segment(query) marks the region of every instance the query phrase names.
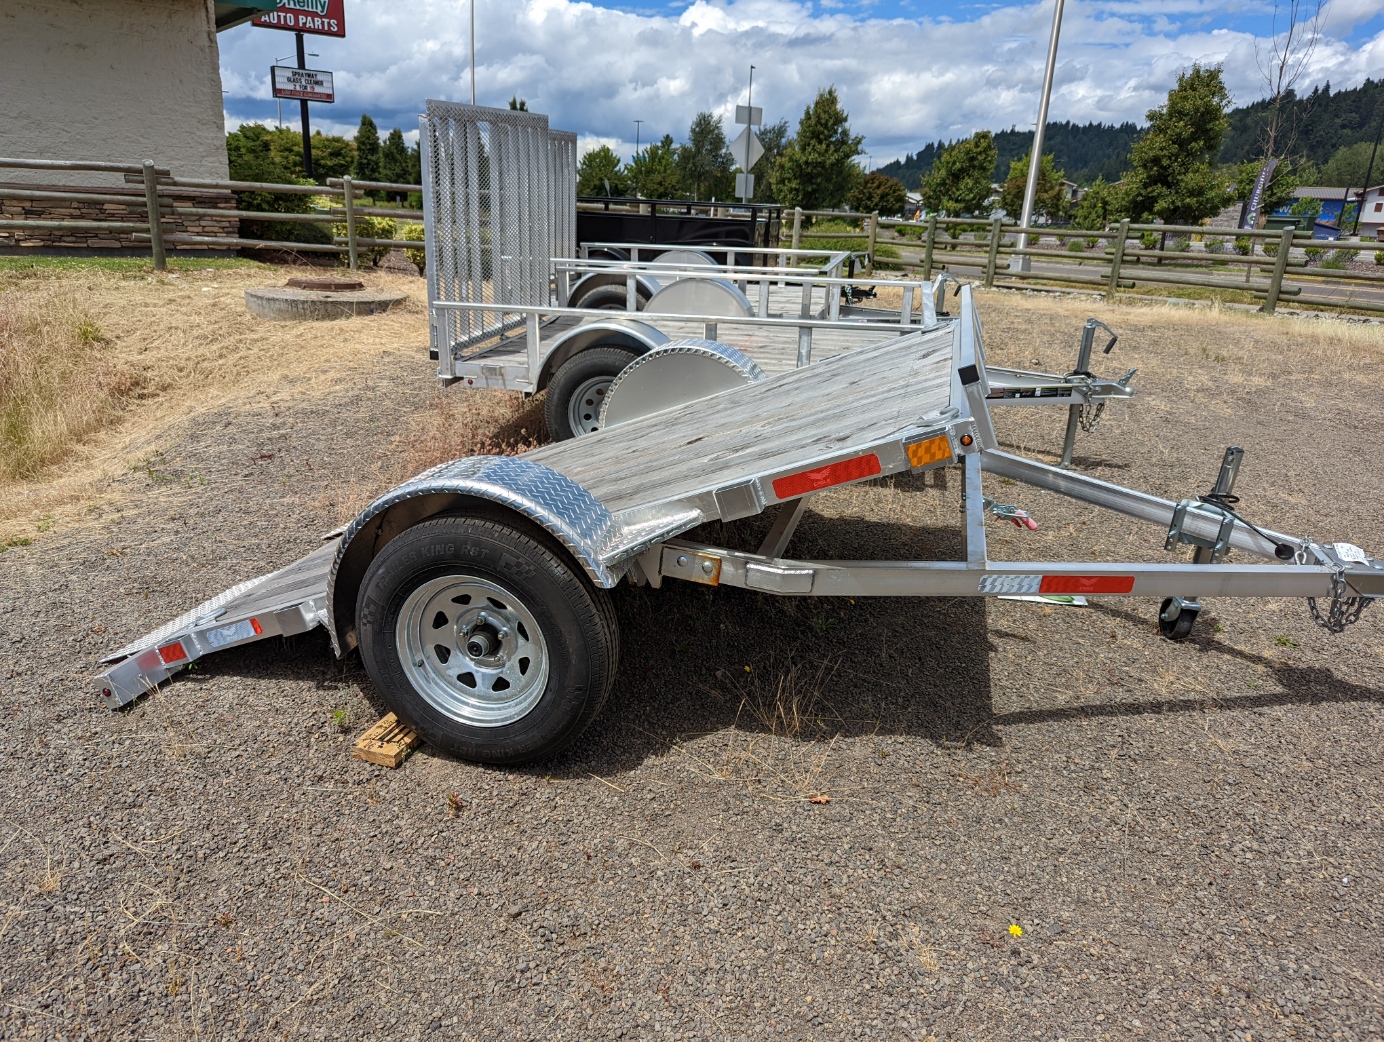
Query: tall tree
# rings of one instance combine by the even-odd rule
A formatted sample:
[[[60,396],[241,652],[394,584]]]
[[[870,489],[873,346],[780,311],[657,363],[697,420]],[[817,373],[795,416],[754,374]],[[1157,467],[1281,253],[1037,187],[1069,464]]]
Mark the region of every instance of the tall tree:
[[[694,199],[727,198],[733,187],[733,160],[730,154],[721,119],[708,112],[696,114],[691,124],[687,142],[677,149],[677,162],[684,191]]]
[[[1219,153],[1228,122],[1226,112],[1230,98],[1223,81],[1221,65],[1203,66],[1198,63],[1181,72],[1164,105],[1147,112],[1148,130],[1134,145],[1131,156],[1132,168],[1126,175],[1122,186],[1125,208],[1135,220],[1158,220],[1172,224],[1194,224],[1219,212],[1228,199],[1227,178],[1211,166],[1211,159]]]
[[[774,168],[773,183],[777,201],[784,205],[815,209],[837,208],[844,204],[861,173],[853,159],[862,153],[863,136],[851,134],[848,115],[841,106],[835,86],[819,90],[813,103],[805,109],[794,139],[786,145]]]
[[[356,156],[352,174],[357,180],[376,181],[381,179],[382,148],[376,124],[368,114],[362,114],[359,127],[355,136]]]
[[[1054,155],[1046,152],[1041,159],[1033,212],[1035,216],[1041,215],[1051,222],[1066,220],[1070,206],[1064,190],[1064,171],[1056,169]],[[1006,179],[1002,185],[999,202],[1000,208],[1016,221],[1021,214],[1031,154],[1011,161]]]
[[[628,183],[621,166],[621,159],[608,145],[602,145],[585,153],[579,161],[577,191],[579,195],[592,196],[623,196],[628,189]]]
[[[381,149],[381,180],[398,183],[417,183],[412,180],[412,158],[401,129],[397,127],[391,130]],[[403,193],[393,193],[399,198]]]
[[[1102,177],[1098,177],[1093,185],[1083,194],[1072,215],[1072,224],[1077,228],[1089,230],[1102,230],[1110,223],[1121,218],[1119,191],[1114,186],[1107,183]]]
[[[778,159],[790,141],[788,120],[784,119],[759,129],[757,133],[764,152],[750,172],[756,176],[753,202],[778,202],[773,186],[773,173]]]
[[[626,168],[632,191],[646,198],[659,199],[676,198],[682,185],[677,163],[677,150],[672,135],[665,135],[662,140],[643,149]]]
[[[945,147],[935,161],[931,170],[921,183],[921,193],[925,207],[947,216],[988,216],[990,209],[988,202],[993,191],[991,177],[997,157],[993,136],[989,131],[980,131],[971,137]]]
[[[526,99],[521,99],[513,95],[508,104],[509,109],[513,111],[528,111]]]

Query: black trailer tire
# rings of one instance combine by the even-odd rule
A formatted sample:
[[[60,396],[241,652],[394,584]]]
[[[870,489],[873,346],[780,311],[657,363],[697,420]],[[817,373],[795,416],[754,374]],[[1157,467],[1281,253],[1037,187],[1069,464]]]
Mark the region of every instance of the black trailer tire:
[[[1183,607],[1175,618],[1169,620],[1165,617],[1173,602],[1173,598],[1167,598],[1160,604],[1159,617],[1159,626],[1160,634],[1167,639],[1174,641],[1181,641],[1187,639],[1190,635],[1199,613],[1199,608]]]
[[[566,440],[596,430],[604,396],[615,379],[638,355],[627,348],[606,345],[588,348],[579,352],[562,364],[549,382],[546,392],[545,417],[550,436],[556,441]]]
[[[420,523],[389,542],[368,568],[357,598],[357,630],[363,665],[389,708],[437,748],[466,759],[493,764],[519,764],[552,757],[576,739],[600,711],[612,687],[618,658],[618,635],[608,593],[595,587],[552,541],[494,520],[446,515]]]
[[[570,303],[572,307],[591,309],[627,311],[627,291],[625,287],[607,285],[596,287]],[[636,310],[642,310],[647,303],[650,295],[640,287],[636,287]]]

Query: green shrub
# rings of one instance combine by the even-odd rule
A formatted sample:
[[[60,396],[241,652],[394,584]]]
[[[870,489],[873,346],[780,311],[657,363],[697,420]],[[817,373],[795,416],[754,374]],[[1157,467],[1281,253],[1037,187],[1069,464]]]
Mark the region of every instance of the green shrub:
[[[419,248],[406,248],[405,253],[409,261],[413,263],[418,267],[420,274],[425,274],[426,268],[426,255],[423,246],[425,230],[423,224],[410,222],[404,225],[398,237],[405,240],[420,242]]]
[[[365,216],[355,217],[356,235],[358,239],[395,239],[396,222],[389,218]],[[389,251],[389,247],[378,246],[358,247],[358,257],[363,260],[368,259],[372,265],[377,265]],[[335,236],[344,240],[347,236],[347,225],[343,222],[332,225],[332,231]]]
[[[1305,248],[1304,252],[1308,260],[1309,264],[1319,262],[1325,251],[1323,247],[1310,246]]]
[[[1233,246],[1235,252],[1242,256],[1252,256],[1254,249],[1254,242],[1252,237],[1246,236],[1240,236],[1235,238]]]
[[[1211,238],[1204,241],[1204,246],[1205,252],[1212,254],[1221,254],[1225,252],[1226,248],[1226,242],[1220,238]]]
[[[1151,250],[1157,248],[1159,241],[1159,237],[1158,233],[1149,231],[1141,234],[1139,238],[1141,244],[1144,249]]]
[[[1374,262],[1378,265],[1384,265],[1384,250],[1374,252]]]
[[[1279,242],[1272,240],[1266,240],[1262,246],[1263,251],[1267,257],[1276,257],[1280,246]]]
[[[1084,241],[1087,248],[1092,249],[1097,247],[1101,240],[1096,237],[1087,237]]]
[[[1331,252],[1330,257],[1324,260],[1321,265],[1324,269],[1341,270],[1347,268],[1349,262],[1352,258],[1352,251],[1344,249],[1337,249]]]
[[[1083,253],[1086,249],[1084,242],[1080,239],[1073,238],[1066,241],[1066,249],[1072,253]]]
[[[1189,249],[1190,241],[1187,236],[1177,236],[1168,241],[1168,249],[1173,252],[1185,252]]]

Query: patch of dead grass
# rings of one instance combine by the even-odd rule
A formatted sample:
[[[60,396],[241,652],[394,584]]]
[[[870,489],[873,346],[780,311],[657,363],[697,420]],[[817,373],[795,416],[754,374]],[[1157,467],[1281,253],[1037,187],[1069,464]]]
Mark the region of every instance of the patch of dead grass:
[[[412,298],[406,306],[381,315],[329,322],[269,322],[251,315],[244,303],[245,288],[281,283],[297,270],[264,266],[248,270],[202,269],[163,273],[60,269],[0,274],[0,354],[18,343],[14,363],[0,362],[0,413],[11,398],[34,401],[13,411],[29,450],[0,466],[0,542],[34,536],[40,523],[78,520],[95,501],[118,496],[115,479],[140,458],[165,445],[170,431],[196,412],[233,405],[265,391],[282,398],[316,395],[373,372],[381,355],[392,350],[423,351],[428,335],[423,281],[369,270],[360,276],[372,288],[400,289]]]

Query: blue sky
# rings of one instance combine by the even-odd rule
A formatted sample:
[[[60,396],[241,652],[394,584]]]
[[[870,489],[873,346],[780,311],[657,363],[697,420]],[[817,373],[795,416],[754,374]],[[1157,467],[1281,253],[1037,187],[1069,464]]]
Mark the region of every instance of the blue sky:
[[[477,0],[477,101],[500,106],[516,93],[558,127],[579,132],[582,149],[606,142],[627,155],[634,149],[635,119],[642,119],[642,140],[668,133],[679,139],[698,110],[729,116],[744,95],[749,65],[755,63],[755,103],[764,106],[766,120],[796,120],[820,87],[835,84],[875,166],[933,140],[1034,122],[1053,3],[942,3],[937,0],[694,0],[671,3],[552,0]],[[1146,110],[1160,103],[1179,71],[1195,61],[1221,62],[1236,103],[1251,102],[1265,93],[1258,65],[1272,28],[1273,0],[1067,0],[1050,119],[1141,121]],[[398,124],[412,135],[425,98],[469,101],[468,0],[347,0],[347,38],[310,38],[311,67],[336,71],[338,103],[313,106],[314,127],[351,132],[365,110],[385,129]],[[1299,85],[1306,90],[1328,79],[1338,89],[1384,74],[1384,0],[1332,0],[1322,35]],[[268,65],[292,49],[292,34],[246,26],[220,34],[228,126],[277,118],[268,86]],[[285,123],[296,123],[296,105],[285,104]]]

